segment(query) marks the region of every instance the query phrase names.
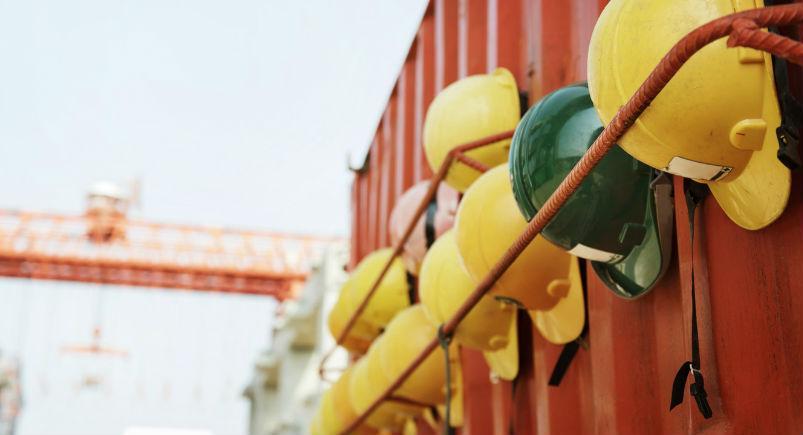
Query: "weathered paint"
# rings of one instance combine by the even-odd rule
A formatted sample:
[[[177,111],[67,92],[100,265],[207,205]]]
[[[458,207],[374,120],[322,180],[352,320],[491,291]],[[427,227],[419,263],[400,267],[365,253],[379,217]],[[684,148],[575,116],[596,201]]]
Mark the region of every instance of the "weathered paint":
[[[690,276],[692,261],[685,206],[680,195],[676,197],[676,245],[674,260],[666,277],[652,293],[636,301],[619,300],[590,273],[587,284],[590,329],[588,350],[581,350],[559,388],[547,387],[547,380],[560,349],[535,334],[523,348],[523,374],[514,389],[510,382],[492,382],[481,354],[464,349],[462,355],[465,385],[465,434],[508,434],[512,426],[517,434],[611,433],[628,434],[657,433],[763,433],[784,434],[803,433],[803,268],[803,204],[800,173],[795,174],[791,202],[782,219],[759,233],[742,230],[727,219],[714,201],[706,201],[703,211],[693,260],[698,287],[702,365],[715,418],[702,420],[688,395],[683,405],[669,413],[670,386],[679,364],[689,358]],[[585,78],[586,52],[591,31],[605,0],[432,0],[377,131],[365,167],[355,174],[352,196],[352,264],[376,248],[388,245],[385,222],[398,194],[419,179],[432,176],[421,151],[421,129],[426,109],[437,91],[466,74],[483,73],[501,65],[511,70],[532,104],[545,93]],[[799,88],[803,77],[797,69],[792,82]]]

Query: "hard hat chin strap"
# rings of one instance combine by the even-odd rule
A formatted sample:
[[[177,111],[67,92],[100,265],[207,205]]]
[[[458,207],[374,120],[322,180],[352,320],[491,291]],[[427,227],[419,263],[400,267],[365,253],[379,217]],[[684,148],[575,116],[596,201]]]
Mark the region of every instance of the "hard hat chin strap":
[[[554,366],[549,380],[548,385],[552,387],[558,387],[575,357],[580,347],[587,350],[589,346],[587,338],[589,328],[588,313],[588,302],[586,286],[587,279],[586,276],[586,270],[587,264],[585,260],[581,260],[580,266],[581,282],[583,294],[584,316],[584,326],[579,336],[574,340],[565,344]]]
[[[426,246],[428,250],[434,243],[436,239],[435,217],[438,209],[437,196],[428,204],[425,214],[425,236]]]
[[[451,370],[451,362],[449,354],[449,348],[452,338],[451,333],[446,334],[443,328],[443,323],[438,328],[437,333],[437,337],[445,357],[445,384],[446,386],[445,397],[444,428],[444,435],[455,435],[455,430],[451,424],[451,409],[452,393]]]
[[[689,374],[693,375],[694,382],[690,386],[690,393],[695,399],[698,409],[705,419],[712,418],[712,410],[707,399],[707,394],[704,387],[704,379],[701,370],[698,332],[693,253],[694,253],[694,225],[696,208],[708,194],[708,189],[703,185],[684,178],[684,185],[689,221],[689,228],[691,244],[691,262],[692,266],[691,275],[691,293],[692,309],[691,332],[691,347],[692,359],[683,363],[679,369],[674,379],[670,407],[670,411],[683,402],[686,382]]]
[[[417,301],[417,277],[408,271],[406,271],[407,295],[410,306],[416,305]]]

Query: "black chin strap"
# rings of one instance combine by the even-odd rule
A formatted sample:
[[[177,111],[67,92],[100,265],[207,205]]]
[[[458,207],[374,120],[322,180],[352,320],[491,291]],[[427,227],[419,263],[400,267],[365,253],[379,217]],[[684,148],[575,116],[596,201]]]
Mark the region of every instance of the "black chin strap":
[[[411,306],[416,304],[417,300],[417,294],[416,290],[417,286],[417,278],[413,274],[406,270],[407,291],[408,301]]]
[[[435,219],[437,212],[438,206],[437,199],[433,199],[427,207],[425,217],[425,235],[426,247],[429,248],[432,246],[436,239]]]
[[[556,362],[548,382],[549,386],[555,387],[559,386],[568,369],[577,353],[580,348],[588,349],[588,343],[587,338],[589,325],[588,316],[588,301],[586,289],[587,278],[586,271],[587,264],[585,260],[579,259],[580,263],[580,268],[581,282],[583,287],[584,307],[584,315],[585,317],[583,330],[579,336],[571,342],[565,344]]]
[[[693,257],[694,251],[694,225],[696,208],[701,204],[708,193],[707,186],[685,179],[684,184],[685,195],[688,212],[692,262],[691,279],[692,318],[691,323],[691,347],[692,359],[683,363],[676,374],[673,384],[670,407],[670,411],[683,402],[686,382],[690,372],[694,381],[690,386],[690,393],[695,399],[698,409],[705,419],[712,418],[712,410],[707,399],[707,394],[704,387],[704,379],[701,370],[698,331]]]
[[[585,348],[587,347],[586,341],[584,338],[587,331],[587,327],[585,327],[582,334],[576,339],[569,343],[565,344],[556,362],[547,385],[554,387],[558,387],[570,365],[581,346]]]
[[[446,386],[445,409],[443,418],[444,430],[444,435],[455,435],[455,430],[451,425],[451,407],[452,393],[451,370],[451,363],[449,353],[449,348],[452,338],[450,334],[445,334],[443,330],[443,323],[437,329],[439,343],[444,352],[445,360],[445,380]]]

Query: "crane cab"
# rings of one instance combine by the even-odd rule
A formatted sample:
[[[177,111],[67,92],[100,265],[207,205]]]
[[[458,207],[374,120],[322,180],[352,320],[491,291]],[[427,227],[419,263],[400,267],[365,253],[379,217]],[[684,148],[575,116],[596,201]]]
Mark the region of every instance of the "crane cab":
[[[90,241],[97,243],[111,242],[125,237],[125,222],[130,200],[129,195],[116,183],[105,181],[101,181],[90,186],[86,198],[87,236]]]

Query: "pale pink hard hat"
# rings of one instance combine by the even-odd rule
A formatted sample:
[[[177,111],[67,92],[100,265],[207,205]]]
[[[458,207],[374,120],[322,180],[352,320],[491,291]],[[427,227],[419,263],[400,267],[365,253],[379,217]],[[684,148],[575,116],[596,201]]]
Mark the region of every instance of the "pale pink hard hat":
[[[416,224],[410,237],[404,246],[402,257],[405,266],[410,273],[417,275],[424,257],[429,246],[442,234],[453,226],[456,211],[458,203],[458,192],[444,183],[441,183],[435,198],[427,207],[424,213]],[[389,230],[391,242],[395,245],[401,238],[408,224],[422,200],[425,196],[429,186],[429,181],[421,181],[404,192],[399,198],[390,215]]]

